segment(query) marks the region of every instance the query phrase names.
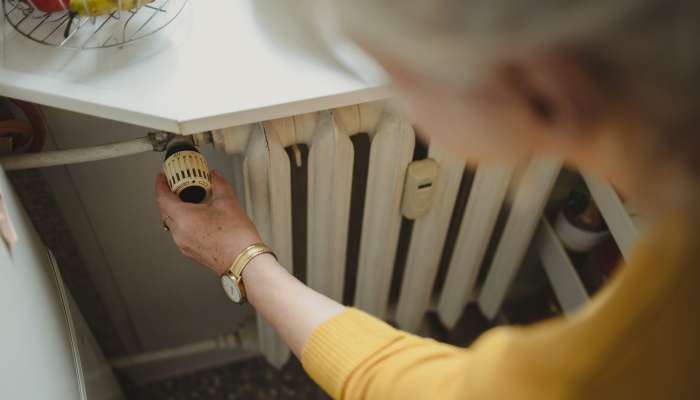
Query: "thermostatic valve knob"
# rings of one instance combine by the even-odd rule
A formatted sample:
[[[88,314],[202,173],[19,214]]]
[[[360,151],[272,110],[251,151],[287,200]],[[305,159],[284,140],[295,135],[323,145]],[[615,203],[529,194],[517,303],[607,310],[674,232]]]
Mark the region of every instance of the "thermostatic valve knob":
[[[211,191],[211,178],[207,162],[206,160],[193,144],[187,140],[180,140],[174,139],[168,146],[165,160],[163,166],[163,170],[169,185],[171,191],[180,197],[181,200],[192,203],[199,203],[203,202],[208,198]]]

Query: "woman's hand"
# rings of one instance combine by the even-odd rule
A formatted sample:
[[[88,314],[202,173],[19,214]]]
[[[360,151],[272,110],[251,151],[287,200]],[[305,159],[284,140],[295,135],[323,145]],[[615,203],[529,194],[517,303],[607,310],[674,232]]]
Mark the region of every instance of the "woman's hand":
[[[261,241],[257,230],[235,197],[228,183],[217,171],[212,171],[212,196],[206,203],[196,204],[183,202],[169,189],[165,176],[161,173],[156,179],[156,197],[162,220],[168,227],[176,244],[184,255],[205,266],[217,275],[221,275],[226,272],[236,257],[248,246]]]

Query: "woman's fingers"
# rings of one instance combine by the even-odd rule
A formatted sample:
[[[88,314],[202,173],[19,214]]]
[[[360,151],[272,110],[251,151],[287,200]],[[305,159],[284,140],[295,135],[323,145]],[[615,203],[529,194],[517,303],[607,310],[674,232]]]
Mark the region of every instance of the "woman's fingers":
[[[171,192],[164,174],[159,174],[156,179],[156,198],[161,217],[166,224],[171,228],[173,227],[173,223],[178,217],[184,213],[187,206],[187,203],[182,202],[178,197],[178,196]]]
[[[159,174],[156,178],[156,195],[158,208],[163,226],[166,230],[170,231],[174,228],[173,217],[165,210],[174,208],[168,204],[173,201],[171,197],[175,195],[170,190],[163,174]]]
[[[181,201],[179,197],[170,190],[166,178],[164,174],[159,174],[156,179],[156,195],[157,203],[160,209],[166,211],[176,211],[184,208],[188,204]]]

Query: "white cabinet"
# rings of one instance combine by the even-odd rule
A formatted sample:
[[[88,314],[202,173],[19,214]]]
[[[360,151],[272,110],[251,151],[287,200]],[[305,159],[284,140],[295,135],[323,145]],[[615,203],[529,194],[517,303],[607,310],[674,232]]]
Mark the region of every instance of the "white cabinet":
[[[121,390],[86,325],[64,286],[53,258],[40,240],[14,193],[4,173],[0,170],[0,192],[6,211],[6,215],[12,222],[19,238],[18,242],[10,248],[0,240],[0,353],[3,357],[0,366],[0,399],[49,399],[62,400],[85,399],[94,400],[122,398]]]

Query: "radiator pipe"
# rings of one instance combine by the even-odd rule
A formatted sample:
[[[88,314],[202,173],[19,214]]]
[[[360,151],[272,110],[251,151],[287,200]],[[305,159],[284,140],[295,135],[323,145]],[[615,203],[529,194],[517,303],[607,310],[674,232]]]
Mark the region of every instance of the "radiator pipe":
[[[164,132],[152,132],[146,137],[108,144],[81,148],[15,155],[0,157],[0,164],[5,171],[41,168],[97,161],[126,156],[152,151],[165,151],[167,145],[176,135]],[[192,135],[193,142],[200,144],[211,142],[211,133]]]
[[[153,145],[150,139],[146,137],[137,139],[115,143],[83,148],[72,149],[14,155],[0,158],[0,163],[4,170],[8,171],[48,167],[96,161],[137,154],[150,151],[153,151]]]

